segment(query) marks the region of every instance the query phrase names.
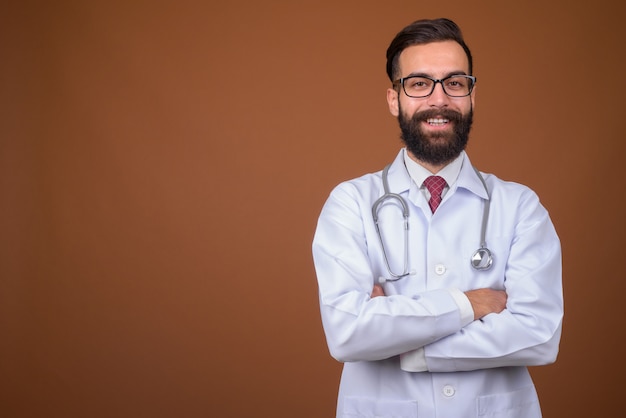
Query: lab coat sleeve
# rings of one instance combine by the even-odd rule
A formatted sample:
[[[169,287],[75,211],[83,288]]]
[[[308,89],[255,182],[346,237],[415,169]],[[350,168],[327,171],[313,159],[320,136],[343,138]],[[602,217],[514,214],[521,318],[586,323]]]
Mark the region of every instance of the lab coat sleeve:
[[[427,371],[428,369],[425,356],[425,350],[423,346],[417,349],[400,355],[400,366],[402,370],[412,372],[420,372]],[[470,324],[474,319],[474,312],[470,302],[463,292],[457,289],[451,288],[450,290],[457,304],[460,308],[464,324]]]
[[[510,244],[510,250],[505,271],[504,286],[508,296],[506,309],[499,314],[491,314],[453,334],[424,347],[428,370],[432,372],[448,372],[510,366],[532,366],[548,364],[556,361],[561,333],[563,310],[561,255],[560,243],[548,214],[532,191],[526,189],[518,203],[515,233]]]
[[[370,298],[376,277],[371,266],[369,251],[377,251],[368,238],[374,236],[365,230],[371,223],[371,210],[368,199],[360,196],[361,190],[350,183],[343,183],[334,190],[324,206],[321,213],[313,242],[313,256],[317,275],[322,322],[331,356],[342,362],[380,360],[418,348],[459,331],[464,325],[459,308],[450,292],[444,289],[435,290],[417,295],[395,295],[384,297]]]

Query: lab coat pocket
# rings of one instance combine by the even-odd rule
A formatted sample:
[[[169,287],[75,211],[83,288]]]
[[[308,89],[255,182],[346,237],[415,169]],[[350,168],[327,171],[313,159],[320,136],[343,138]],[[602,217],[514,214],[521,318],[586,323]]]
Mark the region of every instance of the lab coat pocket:
[[[344,400],[344,407],[341,417],[345,418],[417,418],[417,402],[410,400],[389,400],[361,397],[346,397]]]
[[[479,397],[477,401],[478,418],[534,418],[541,417],[540,408],[536,392],[534,387],[530,386],[519,390],[511,392]]]

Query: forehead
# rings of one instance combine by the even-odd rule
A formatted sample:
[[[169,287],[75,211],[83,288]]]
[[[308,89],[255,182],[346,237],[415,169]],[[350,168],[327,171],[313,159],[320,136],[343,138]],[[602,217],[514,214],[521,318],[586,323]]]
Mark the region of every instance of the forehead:
[[[429,75],[435,77],[442,77],[451,73],[462,73],[469,74],[469,64],[467,56],[461,45],[454,41],[442,41],[410,46],[403,50],[399,57],[398,63],[401,77],[405,77],[412,74],[420,74]]]

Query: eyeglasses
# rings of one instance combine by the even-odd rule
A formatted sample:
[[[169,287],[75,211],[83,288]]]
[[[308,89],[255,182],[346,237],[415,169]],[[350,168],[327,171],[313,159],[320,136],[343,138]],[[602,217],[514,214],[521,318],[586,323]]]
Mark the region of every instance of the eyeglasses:
[[[426,76],[408,76],[395,81],[393,84],[395,86],[402,85],[404,92],[408,97],[417,98],[425,98],[432,94],[437,83],[441,84],[445,94],[451,97],[464,97],[470,95],[476,82],[476,78],[468,75],[452,75],[442,79],[436,79]]]

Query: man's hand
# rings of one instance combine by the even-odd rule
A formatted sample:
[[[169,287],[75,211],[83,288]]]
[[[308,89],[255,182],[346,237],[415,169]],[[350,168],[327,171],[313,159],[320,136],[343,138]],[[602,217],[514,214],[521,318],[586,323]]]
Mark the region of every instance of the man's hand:
[[[465,294],[468,298],[474,311],[474,319],[477,320],[491,313],[500,313],[506,308],[507,296],[506,292],[502,290],[496,290],[487,288],[483,288],[465,292]]]
[[[381,296],[385,296],[384,290],[383,289],[381,285],[376,284],[375,286],[374,284],[373,290],[371,294],[371,298],[373,298]]]

